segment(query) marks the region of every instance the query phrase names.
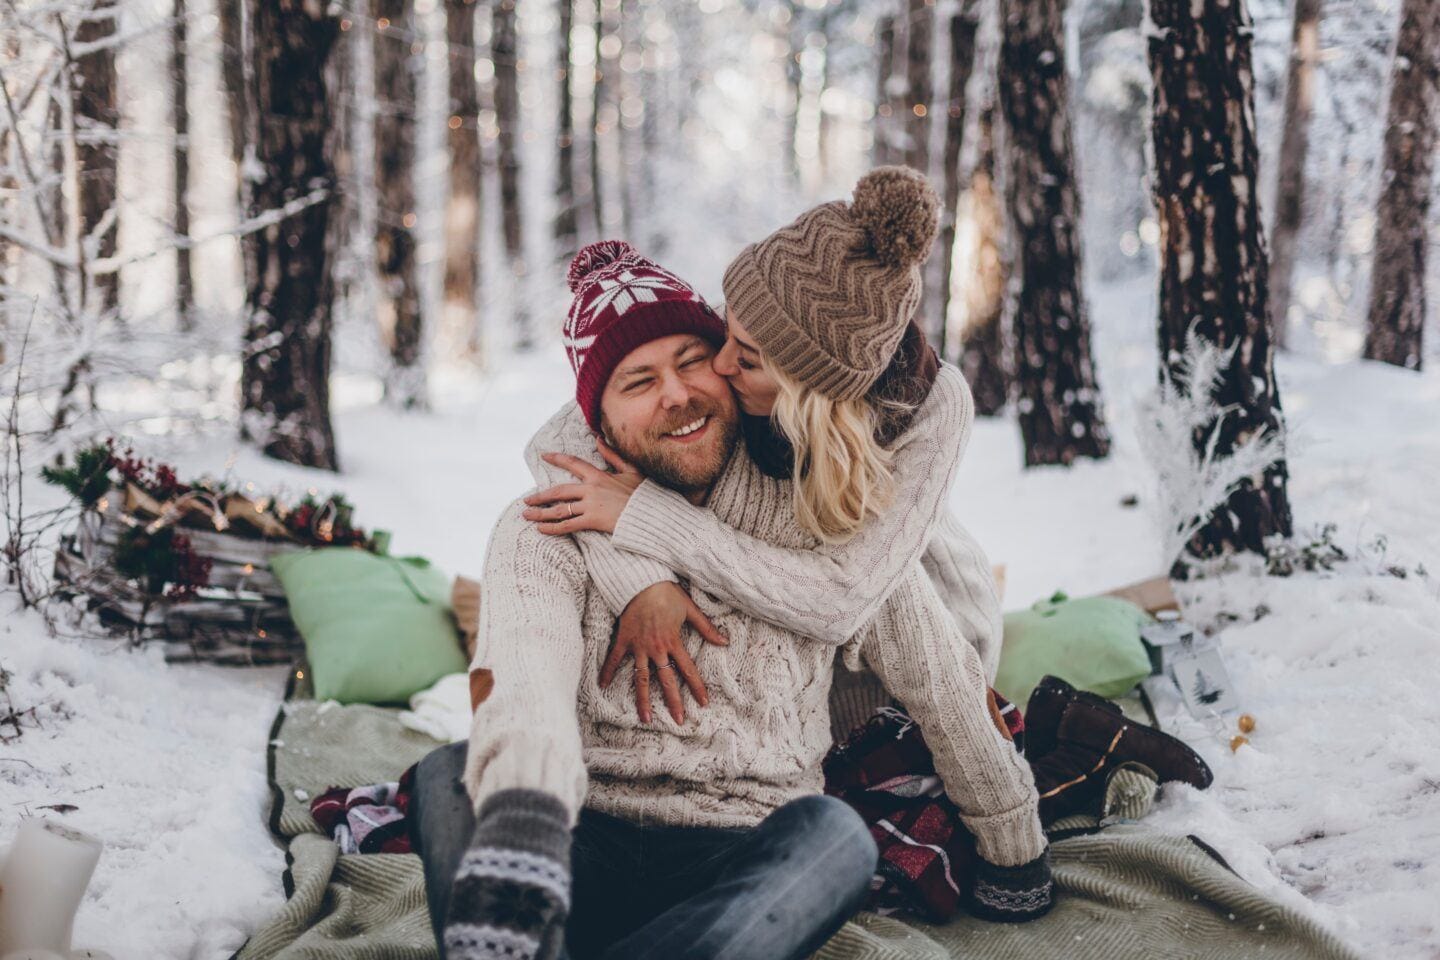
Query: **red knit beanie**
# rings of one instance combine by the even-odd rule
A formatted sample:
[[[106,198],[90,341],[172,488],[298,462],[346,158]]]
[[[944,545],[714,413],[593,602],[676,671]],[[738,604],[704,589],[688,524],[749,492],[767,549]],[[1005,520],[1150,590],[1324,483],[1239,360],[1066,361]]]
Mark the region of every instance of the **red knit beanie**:
[[[592,429],[600,433],[600,398],[616,365],[635,348],[661,337],[684,333],[697,334],[720,346],[726,336],[725,323],[696,291],[678,277],[642,256],[625,241],[610,240],[593,243],[580,250],[569,265],[567,280],[574,297],[563,331],[566,351],[576,375],[576,400]]]

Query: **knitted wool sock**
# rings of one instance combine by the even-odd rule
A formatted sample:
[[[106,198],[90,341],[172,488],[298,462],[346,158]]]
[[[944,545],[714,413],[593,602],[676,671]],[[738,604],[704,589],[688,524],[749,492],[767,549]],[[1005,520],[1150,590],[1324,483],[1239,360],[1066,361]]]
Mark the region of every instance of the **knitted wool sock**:
[[[566,810],[557,798],[538,790],[508,789],[490,796],[480,809],[472,841],[461,862],[454,881],[445,928],[445,954],[448,960],[554,960],[560,953],[570,901],[570,832]]]
[[[972,893],[971,912],[978,918],[992,922],[1018,923],[1036,919],[1049,912],[1053,904],[1054,890],[1047,851],[1031,862],[1015,867],[1004,867],[993,865],[977,857],[974,887]]]

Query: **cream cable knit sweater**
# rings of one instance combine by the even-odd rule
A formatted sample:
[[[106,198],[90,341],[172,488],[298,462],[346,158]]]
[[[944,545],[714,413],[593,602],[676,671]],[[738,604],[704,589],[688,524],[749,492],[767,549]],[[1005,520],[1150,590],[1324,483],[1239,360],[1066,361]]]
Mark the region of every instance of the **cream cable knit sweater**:
[[[476,655],[471,667],[492,670],[495,690],[475,713],[465,780],[476,805],[496,790],[524,786],[555,792],[576,816],[581,803],[634,821],[703,826],[751,826],[790,799],[822,790],[821,761],[831,742],[827,704],[836,648],[747,615],[692,587],[693,599],[731,641],[727,647],[708,646],[687,628],[686,643],[708,685],[711,702],[678,725],[660,708],[649,726],[639,723],[627,671],[607,691],[598,687],[598,674],[612,636],[614,615],[573,539],[545,537],[521,517],[518,500],[505,510],[490,539]],[[935,754],[937,770],[986,860],[1003,866],[1029,862],[1045,849],[1029,767],[992,725],[984,700],[986,681],[977,653],[964,639],[917,563],[847,650],[874,669],[919,722]],[[787,483],[764,476],[740,450],[717,483],[707,506],[722,522],[766,543],[795,550],[814,549],[815,541],[794,522]]]
[[[843,645],[869,621],[914,562],[919,558],[962,633],[978,651],[988,680],[996,674],[1003,630],[1001,606],[989,561],[978,543],[947,507],[948,496],[970,436],[975,411],[969,386],[957,368],[943,363],[935,384],[911,426],[893,447],[897,491],[894,508],[870,521],[846,543],[795,549],[768,543],[736,530],[672,491],[648,480],[635,491],[612,536],[586,531],[576,537],[609,608],[618,616],[634,596],[652,584],[684,576],[714,596],[766,621],[829,644]],[[525,453],[536,482],[544,486],[574,481],[570,473],[541,461],[540,453],[556,451],[578,456],[604,469],[589,428],[575,404],[568,403],[533,438]]]

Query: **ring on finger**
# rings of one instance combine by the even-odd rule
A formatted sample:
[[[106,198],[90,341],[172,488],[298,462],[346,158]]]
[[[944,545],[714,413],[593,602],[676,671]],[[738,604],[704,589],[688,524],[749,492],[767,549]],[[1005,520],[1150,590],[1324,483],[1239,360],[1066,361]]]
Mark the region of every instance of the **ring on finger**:
[[[676,665],[675,661],[671,658],[665,662],[656,666],[656,670],[665,669],[674,669]]]
[[[574,509],[573,502],[567,502],[568,518],[574,518],[575,514]]]

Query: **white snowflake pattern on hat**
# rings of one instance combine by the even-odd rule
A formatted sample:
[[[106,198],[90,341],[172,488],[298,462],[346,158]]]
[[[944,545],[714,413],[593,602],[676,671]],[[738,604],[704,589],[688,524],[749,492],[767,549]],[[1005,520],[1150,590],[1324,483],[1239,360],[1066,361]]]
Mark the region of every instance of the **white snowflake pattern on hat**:
[[[638,275],[628,268],[611,277],[601,277],[596,282],[603,292],[592,302],[592,310],[597,314],[612,306],[621,317],[632,307],[640,303],[651,303],[659,301],[654,290],[672,291],[678,293],[694,293],[686,285],[674,283],[670,277],[657,272]]]

